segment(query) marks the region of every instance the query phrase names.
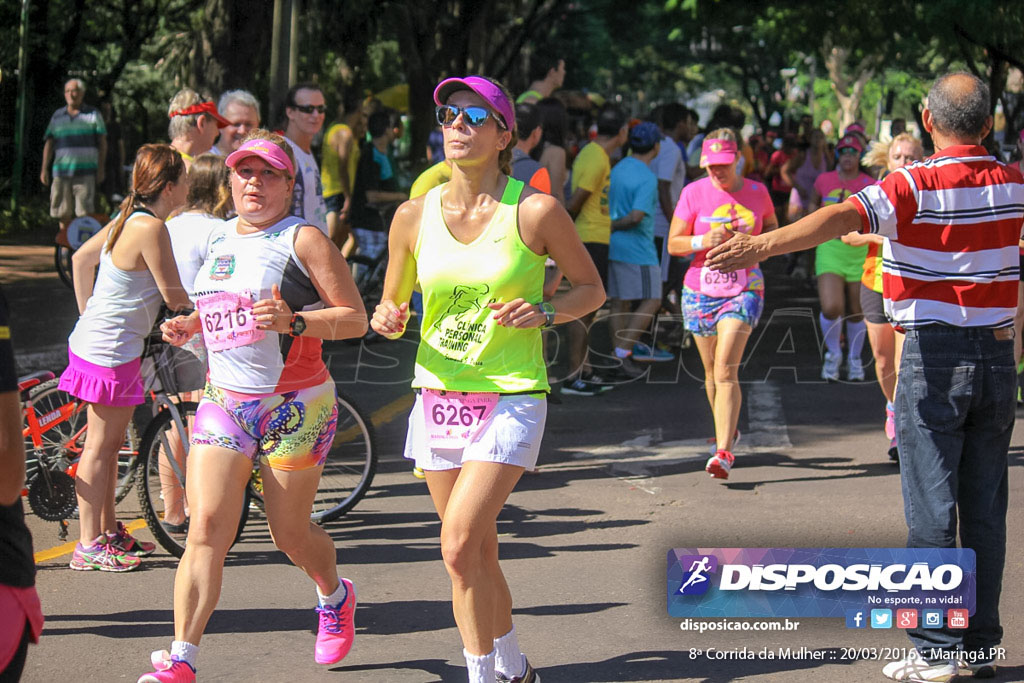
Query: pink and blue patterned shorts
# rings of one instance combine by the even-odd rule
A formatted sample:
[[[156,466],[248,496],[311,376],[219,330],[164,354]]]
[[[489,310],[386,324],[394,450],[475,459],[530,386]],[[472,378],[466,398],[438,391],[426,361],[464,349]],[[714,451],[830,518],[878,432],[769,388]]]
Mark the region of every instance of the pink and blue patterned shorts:
[[[741,320],[752,328],[756,326],[764,307],[764,290],[746,290],[735,296],[722,298],[708,296],[684,286],[682,304],[685,329],[697,336],[717,336],[717,323],[724,318],[733,318]]]

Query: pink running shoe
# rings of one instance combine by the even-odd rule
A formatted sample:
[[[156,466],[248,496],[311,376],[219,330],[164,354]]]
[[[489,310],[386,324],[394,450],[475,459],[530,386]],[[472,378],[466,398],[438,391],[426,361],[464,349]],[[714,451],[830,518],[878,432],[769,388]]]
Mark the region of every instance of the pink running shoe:
[[[91,545],[87,546],[77,543],[69,565],[71,569],[81,571],[95,570],[120,573],[130,571],[138,568],[141,562],[139,558],[128,554],[112,544],[107,536],[101,535],[92,541]]]
[[[729,473],[735,461],[733,454],[725,450],[720,450],[708,460],[705,468],[711,477],[718,479],[728,479]]]
[[[352,646],[354,638],[354,610],[356,606],[356,596],[353,583],[347,579],[342,578],[341,581],[347,589],[347,595],[345,601],[336,606],[325,605],[316,609],[319,615],[319,625],[315,647],[315,661],[320,664],[334,664],[342,660],[348,653]]]
[[[125,554],[137,557],[145,557],[150,555],[156,550],[156,544],[152,542],[141,541],[132,536],[122,522],[117,522],[117,530],[116,534],[109,536],[109,543],[116,548]]]
[[[888,407],[887,406],[886,411],[885,427],[884,425],[886,437],[890,439],[891,442],[895,442],[896,434],[894,410]]]
[[[171,659],[170,655],[165,649],[163,651],[154,651],[151,656],[151,662],[156,671],[145,674],[138,679],[137,683],[196,683],[196,671],[185,661]]]

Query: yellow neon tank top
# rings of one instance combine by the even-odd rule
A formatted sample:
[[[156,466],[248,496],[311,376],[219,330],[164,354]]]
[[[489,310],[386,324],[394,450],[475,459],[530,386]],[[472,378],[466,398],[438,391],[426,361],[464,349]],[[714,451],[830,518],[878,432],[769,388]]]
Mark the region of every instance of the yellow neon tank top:
[[[490,222],[472,243],[464,244],[455,239],[444,222],[441,206],[441,193],[446,185],[437,186],[427,193],[414,254],[417,262],[418,280],[423,292],[423,317],[413,387],[475,392],[511,393],[549,390],[539,328],[517,329],[497,325],[488,303],[509,301],[519,297],[536,304],[542,300],[545,256],[534,253],[523,243],[518,226],[518,205],[525,183],[508,177],[506,188]]]
[[[351,131],[350,127],[343,123],[336,123],[330,127],[324,137],[323,154],[321,169],[321,180],[323,196],[328,197],[344,193],[347,189],[342,187],[341,178],[337,170],[340,162],[336,148],[329,142],[336,131],[342,129]],[[359,140],[354,140],[348,159],[348,172],[349,182],[353,184],[359,158]]]

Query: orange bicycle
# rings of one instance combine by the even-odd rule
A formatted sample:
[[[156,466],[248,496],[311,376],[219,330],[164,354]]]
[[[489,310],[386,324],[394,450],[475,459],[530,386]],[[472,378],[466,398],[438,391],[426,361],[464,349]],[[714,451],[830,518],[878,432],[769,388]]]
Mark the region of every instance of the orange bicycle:
[[[52,372],[38,372],[19,378],[19,383],[26,457],[26,484],[22,492],[27,498],[31,511],[43,520],[60,522],[59,536],[62,541],[67,537],[68,519],[75,515],[77,508],[75,489],[75,476],[84,445],[87,428],[86,403],[58,388],[59,381]],[[118,478],[114,499],[119,503],[131,489],[138,466],[138,451],[139,439],[134,422],[130,422],[126,431],[125,440],[118,454]]]

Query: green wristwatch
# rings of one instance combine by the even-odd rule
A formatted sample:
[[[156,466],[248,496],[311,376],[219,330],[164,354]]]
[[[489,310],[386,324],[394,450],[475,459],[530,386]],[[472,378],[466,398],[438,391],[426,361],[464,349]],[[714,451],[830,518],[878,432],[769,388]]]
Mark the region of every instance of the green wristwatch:
[[[549,302],[542,302],[537,305],[544,314],[546,318],[545,324],[543,325],[542,329],[552,328],[555,324],[555,307]]]

